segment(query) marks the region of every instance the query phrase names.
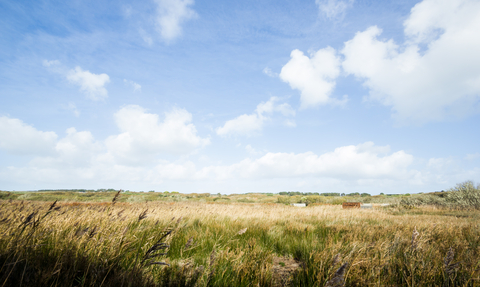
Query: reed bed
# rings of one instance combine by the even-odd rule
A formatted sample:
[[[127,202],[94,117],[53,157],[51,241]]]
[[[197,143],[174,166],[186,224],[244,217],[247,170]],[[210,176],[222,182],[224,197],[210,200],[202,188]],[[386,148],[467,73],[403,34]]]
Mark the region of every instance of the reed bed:
[[[479,211],[456,213],[427,207],[404,210],[400,207],[372,209],[343,209],[339,206],[319,205],[300,208],[278,204],[209,203],[195,202],[155,202],[133,203],[117,202],[118,196],[110,203],[43,202],[6,200],[0,201],[0,286],[289,286],[480,286],[480,230]]]

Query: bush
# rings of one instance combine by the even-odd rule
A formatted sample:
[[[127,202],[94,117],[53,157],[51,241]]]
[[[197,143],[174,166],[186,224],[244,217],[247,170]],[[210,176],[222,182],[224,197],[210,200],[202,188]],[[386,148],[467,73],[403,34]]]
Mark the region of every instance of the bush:
[[[277,203],[279,203],[289,205],[291,202],[290,198],[286,196],[279,196],[277,199]]]
[[[406,208],[411,208],[424,205],[434,205],[438,207],[442,207],[456,209],[480,209],[480,184],[475,188],[473,181],[465,181],[465,182],[457,184],[456,187],[452,188],[445,193],[440,193],[422,194],[414,197],[414,196],[405,197],[400,201],[400,205]]]
[[[456,187],[449,190],[449,194],[447,196],[447,201],[453,203],[459,208],[463,208],[470,209],[468,208],[476,209],[480,209],[480,184],[475,188],[473,181],[467,181],[457,184]]]

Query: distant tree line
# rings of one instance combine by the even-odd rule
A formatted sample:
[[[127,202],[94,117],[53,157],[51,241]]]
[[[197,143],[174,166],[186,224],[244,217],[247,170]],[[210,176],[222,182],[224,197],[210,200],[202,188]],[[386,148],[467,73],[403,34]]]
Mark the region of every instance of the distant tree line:
[[[343,193],[339,193],[331,192],[327,193],[309,192],[289,191],[283,191],[278,193],[280,194],[278,195],[294,196],[298,195],[305,196],[313,195],[326,196],[332,196],[330,197],[339,196],[357,196],[362,197],[371,196],[370,194],[366,193],[360,193],[356,192],[347,194]]]
[[[91,189],[43,189],[37,191],[41,192],[117,192],[119,191],[112,188],[109,189],[95,189],[97,190]]]

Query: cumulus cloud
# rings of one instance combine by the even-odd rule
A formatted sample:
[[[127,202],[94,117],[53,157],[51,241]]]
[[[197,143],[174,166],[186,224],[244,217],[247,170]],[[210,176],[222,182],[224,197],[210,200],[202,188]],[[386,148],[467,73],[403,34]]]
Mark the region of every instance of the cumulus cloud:
[[[54,149],[57,136],[56,132],[46,132],[40,131],[18,119],[8,117],[4,116],[0,116],[0,149],[3,149],[12,154],[25,155],[39,155],[52,153]]]
[[[216,128],[216,133],[222,136],[230,134],[243,135],[250,135],[261,130],[263,126],[266,119],[263,115],[255,113],[251,114],[245,114],[233,119],[226,122],[223,127]]]
[[[31,166],[56,169],[69,168],[73,168],[77,169],[88,168],[95,164],[95,160],[104,150],[103,144],[95,140],[90,131],[77,131],[74,127],[66,129],[66,136],[57,141],[54,148],[55,153],[50,156],[44,157],[35,157],[30,163]]]
[[[250,136],[262,130],[265,123],[271,119],[270,114],[271,116],[274,112],[278,112],[285,116],[294,116],[295,112],[288,103],[277,104],[280,99],[277,97],[271,97],[269,101],[260,103],[253,114],[245,114],[226,122],[223,127],[216,128],[216,133],[221,136],[230,135],[237,135]]]
[[[104,86],[111,81],[107,74],[94,74],[81,68],[77,66],[76,68],[69,71],[66,75],[66,77],[70,82],[80,86],[81,91],[82,91],[91,99],[95,101],[107,98],[108,96],[108,92]]]
[[[81,91],[89,98],[95,101],[104,99],[108,97],[108,92],[105,85],[111,81],[108,75],[104,73],[100,74],[94,74],[87,70],[83,70],[82,68],[78,66],[73,69],[69,69],[63,65],[60,61],[56,60],[44,60],[42,64],[49,70],[53,72],[61,75],[67,79],[71,83],[79,86]]]
[[[73,127],[66,130],[66,135],[58,140],[56,133],[39,131],[17,119],[11,119],[7,117],[0,117],[0,149],[16,154],[27,154],[35,156],[27,165],[22,167],[0,167],[0,181],[8,182],[41,184],[46,183],[49,189],[55,184],[65,185],[86,184],[92,183],[99,184],[121,182],[135,182],[144,181],[150,184],[159,183],[166,179],[175,179],[193,177],[195,170],[193,163],[183,160],[182,156],[187,155],[208,144],[209,140],[198,136],[195,127],[191,122],[192,118],[191,114],[182,109],[175,109],[166,113],[162,120],[157,114],[148,113],[142,108],[138,106],[126,106],[114,114],[115,121],[121,132],[120,134],[111,136],[104,140],[96,140],[90,131],[78,131]],[[179,156],[178,162],[169,162],[161,158],[172,156]]]
[[[157,114],[148,113],[142,107],[135,105],[130,105],[119,110],[114,116],[117,125],[121,132],[119,135],[111,136],[106,139],[106,145],[110,153],[119,159],[129,163],[137,163],[147,160],[151,160],[153,156],[164,153],[171,153],[179,155],[191,153],[196,149],[209,144],[209,139],[205,139],[198,136],[195,126],[191,123],[192,115],[183,109],[175,109],[165,114],[165,118],[162,122]]]
[[[181,24],[184,22],[197,16],[196,12],[190,7],[194,5],[194,0],[155,0],[157,7],[157,16],[156,20],[157,28],[161,35],[166,41],[170,41],[179,36],[182,32]]]
[[[268,153],[257,159],[246,159],[236,164],[230,166],[216,167],[206,167],[200,172],[205,176],[209,175],[222,179],[226,179],[239,176],[247,179],[270,178],[299,177],[319,177],[334,178],[348,180],[388,178],[393,179],[408,178],[410,174],[408,168],[412,163],[415,157],[403,151],[399,151],[391,153],[389,146],[375,146],[373,142],[367,142],[355,146],[353,145],[336,148],[334,151],[318,155],[312,152],[301,153],[297,154],[293,153]]]
[[[132,88],[134,93],[137,92],[141,92],[141,85],[133,81],[124,79],[124,84],[131,87]]]
[[[74,127],[66,129],[67,135],[63,138],[57,142],[55,148],[61,157],[72,163],[77,163],[90,158],[95,155],[99,152],[104,150],[101,143],[97,142],[89,131],[77,131]]]
[[[291,51],[291,59],[281,70],[280,77],[283,81],[289,84],[291,88],[299,90],[301,94],[301,108],[315,107],[323,104],[332,103],[338,103],[339,101],[330,97],[335,85],[335,79],[340,75],[340,58],[336,55],[336,51],[330,47],[319,50],[308,57],[298,50]]]
[[[317,0],[314,2],[318,5],[320,13],[325,17],[331,20],[334,19],[343,19],[344,16],[347,9],[353,6],[353,4],[354,0],[343,1],[339,0]]]
[[[420,124],[452,117],[460,118],[480,111],[479,101],[480,97],[480,37],[476,36],[480,30],[480,2],[468,0],[444,1],[424,0],[413,7],[409,16],[404,23],[404,31],[407,41],[400,46],[392,40],[379,40],[382,29],[373,26],[362,32],[357,33],[354,38],[346,42],[344,48],[341,52],[345,57],[342,67],[346,72],[359,78],[370,91],[369,99],[377,101],[392,108],[394,118],[399,122]]]
[[[26,166],[14,167],[0,167],[0,182],[14,186],[26,184],[44,188],[71,186],[106,186],[120,188],[152,188],[160,184],[185,191],[200,191],[207,186],[210,192],[227,188],[227,192],[252,190],[275,191],[296,187],[302,190],[329,190],[344,191],[353,188],[370,192],[403,192],[407,188],[427,186],[437,186],[441,189],[466,179],[477,178],[480,174],[480,168],[466,170],[454,159],[433,158],[426,161],[419,160],[402,150],[393,152],[388,146],[378,146],[371,142],[355,145],[342,146],[322,154],[312,152],[294,153],[257,151],[250,145],[244,146],[250,158],[226,165],[219,164],[201,167],[181,156],[173,160],[162,159],[162,153],[187,153],[208,143],[208,140],[198,137],[190,121],[191,116],[184,110],[174,110],[166,114],[163,120],[137,106],[127,106],[116,113],[115,118],[122,133],[108,138],[104,141],[97,141],[89,131],[78,131],[74,128],[67,129],[64,137],[58,140],[56,133],[39,131],[16,120],[0,118],[0,149],[17,154],[31,154],[35,156]]]

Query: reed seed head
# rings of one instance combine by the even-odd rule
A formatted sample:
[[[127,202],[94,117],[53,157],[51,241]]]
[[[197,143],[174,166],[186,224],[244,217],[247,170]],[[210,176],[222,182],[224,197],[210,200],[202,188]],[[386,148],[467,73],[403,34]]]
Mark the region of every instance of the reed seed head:
[[[345,280],[344,278],[346,269],[348,266],[348,262],[345,262],[335,273],[332,279],[327,282],[325,286],[328,287],[341,287],[345,286]]]

